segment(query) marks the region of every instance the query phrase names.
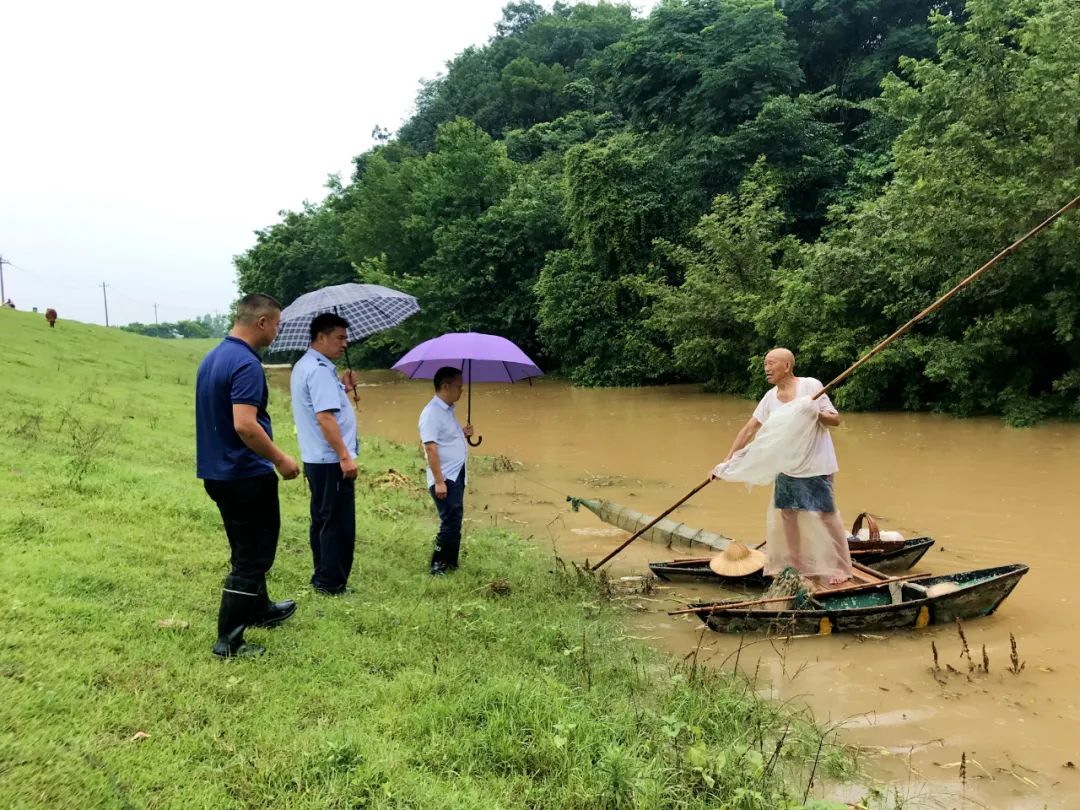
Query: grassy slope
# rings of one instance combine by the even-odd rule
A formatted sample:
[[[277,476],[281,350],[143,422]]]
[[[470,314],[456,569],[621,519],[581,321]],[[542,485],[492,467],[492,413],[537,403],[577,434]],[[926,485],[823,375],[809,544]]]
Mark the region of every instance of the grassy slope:
[[[51,332],[39,316],[0,311],[0,601],[0,807],[551,807],[782,807],[785,788],[819,748],[816,729],[754,699],[746,684],[680,669],[624,636],[615,609],[593,581],[562,571],[532,545],[499,529],[472,530],[462,571],[437,581],[424,576],[434,512],[417,482],[402,488],[385,472],[392,467],[419,482],[420,452],[365,437],[359,504],[359,546],[353,593],[336,601],[313,595],[306,585],[310,562],[306,539],[306,494],[301,482],[282,483],[283,530],[270,593],[299,601],[299,613],[281,629],[248,632],[270,650],[260,661],[219,662],[209,655],[227,548],[217,513],[193,475],[193,384],[197,362],[213,343],[157,340],[65,321]],[[286,399],[273,391],[272,413],[284,444],[293,444]],[[778,768],[767,767],[776,741],[790,722]],[[510,595],[496,595],[486,586],[496,578],[508,579]],[[163,629],[158,621],[172,618],[190,625]]]

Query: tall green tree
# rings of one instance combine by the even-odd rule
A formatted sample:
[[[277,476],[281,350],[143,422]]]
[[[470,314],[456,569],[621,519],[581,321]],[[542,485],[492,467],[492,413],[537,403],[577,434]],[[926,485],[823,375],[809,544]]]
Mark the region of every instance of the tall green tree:
[[[377,154],[368,160],[352,194],[353,207],[346,213],[343,240],[349,256],[365,280],[384,283],[417,296],[423,310],[399,334],[403,340],[462,330],[499,331],[535,347],[535,308],[532,287],[547,250],[562,243],[561,200],[553,184],[509,160],[504,146],[467,119],[457,119],[439,127],[434,150],[420,157],[411,156],[392,164]],[[390,342],[392,350],[403,348],[401,343]]]
[[[625,132],[602,142],[592,142],[569,149],[565,158],[566,211],[571,247],[550,254],[537,283],[540,337],[548,355],[559,358],[575,381],[591,384],[628,385],[658,380],[669,374],[672,366],[658,331],[648,328],[646,321],[655,296],[658,269],[650,263],[653,239],[678,235],[693,209],[687,202],[678,163],[657,143]]]
[[[808,89],[813,93],[832,87],[839,98],[849,100],[867,99],[877,95],[884,77],[897,69],[901,58],[930,59],[936,54],[936,34],[928,22],[933,13],[960,20],[965,0],[804,0],[783,0],[782,7],[797,45],[799,62],[805,74]]]
[[[301,211],[281,211],[282,221],[256,232],[256,244],[246,252],[234,257],[240,293],[261,292],[271,295],[286,305],[304,293],[323,286],[348,282],[354,279],[355,273],[345,254],[342,242],[342,221],[337,205],[340,189],[334,186],[327,200],[318,205],[306,203]]]
[[[886,79],[884,104],[905,127],[892,148],[893,180],[880,195],[864,200],[842,215],[801,273],[787,280],[769,316],[773,330],[828,373],[840,368],[1077,193],[1080,183],[1080,74],[1080,14],[1070,0],[968,0],[966,22],[939,16],[932,22],[939,41],[940,61],[901,60],[904,78]],[[1054,413],[1079,415],[1080,315],[1080,221],[1075,217],[1063,221],[1002,263],[853,378],[840,394],[849,407],[932,407],[967,414],[1001,412],[1017,423]]]
[[[737,188],[741,180],[762,156],[776,172],[784,207],[791,216],[790,228],[805,238],[815,238],[826,221],[828,208],[844,187],[853,164],[854,150],[845,144],[842,126],[835,122],[837,112],[848,105],[828,92],[795,96],[777,95],[768,100],[754,118],[742,123],[729,134],[699,140],[694,147],[701,173],[697,185],[710,194],[726,193]]]
[[[754,117],[771,97],[796,91],[803,79],[795,46],[788,36],[786,21],[772,0],[663,0],[651,14],[645,25],[606,50],[603,70],[610,93],[621,114],[649,131],[671,126],[683,133],[723,133]]]
[[[496,26],[496,34],[486,46],[467,49],[448,63],[445,75],[422,83],[415,114],[404,124],[398,135],[400,141],[421,154],[433,150],[439,127],[457,118],[468,118],[494,138],[507,131],[546,121],[592,101],[589,93],[582,93],[575,80],[590,78],[593,60],[607,48],[637,26],[629,5],[557,3],[549,13],[533,2],[512,2],[505,7],[501,21]]]
[[[758,322],[778,287],[777,275],[801,263],[803,245],[785,232],[785,214],[781,204],[782,192],[775,172],[768,169],[764,160],[759,161],[741,182],[737,193],[716,197],[711,210],[691,230],[685,244],[663,241],[657,246],[663,261],[678,266],[684,281],[675,288],[662,288],[650,324],[665,334],[672,345],[676,367],[692,379],[703,381],[710,389],[742,394],[757,392],[760,376],[748,370],[773,344]]]

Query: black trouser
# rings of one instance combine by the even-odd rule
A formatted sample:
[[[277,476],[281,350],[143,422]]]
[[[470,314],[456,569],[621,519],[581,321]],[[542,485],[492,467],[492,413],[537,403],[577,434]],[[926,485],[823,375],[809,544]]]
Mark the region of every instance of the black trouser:
[[[331,593],[344,592],[353,563],[355,544],[355,481],[344,478],[339,463],[321,464],[304,463],[304,471],[311,491],[309,535],[314,567],[311,583],[315,588]]]
[[[457,568],[460,547],[463,512],[463,500],[465,488],[465,471],[462,470],[456,481],[446,479],[447,494],[445,499],[435,498],[434,486],[430,487],[429,491],[435,503],[440,519],[440,528],[435,538],[431,567],[433,571]]]
[[[280,527],[280,518],[278,494],[278,479],[275,473],[270,472],[252,478],[230,481],[204,480],[204,487],[217,506],[223,520],[231,551],[231,575],[264,585],[266,574],[272,566],[275,558]]]

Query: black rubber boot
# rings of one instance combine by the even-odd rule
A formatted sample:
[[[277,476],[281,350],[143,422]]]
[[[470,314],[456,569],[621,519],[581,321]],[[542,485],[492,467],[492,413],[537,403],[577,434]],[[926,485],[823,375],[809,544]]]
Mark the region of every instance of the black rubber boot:
[[[263,654],[266,650],[259,645],[245,643],[243,634],[258,606],[258,581],[230,575],[226,578],[218,618],[218,638],[212,650],[214,655],[222,658],[255,656]]]
[[[445,550],[440,546],[437,537],[436,539],[430,563],[430,574],[434,576],[442,575],[448,573],[450,568],[446,559]]]
[[[264,576],[260,581],[258,591],[258,602],[255,617],[250,622],[248,626],[262,628],[271,628],[281,624],[295,613],[297,607],[295,601],[289,600],[274,602],[269,598]]]
[[[430,571],[431,575],[441,575],[457,569],[459,560],[460,541],[455,542],[451,541],[441,544],[437,538],[431,560]]]

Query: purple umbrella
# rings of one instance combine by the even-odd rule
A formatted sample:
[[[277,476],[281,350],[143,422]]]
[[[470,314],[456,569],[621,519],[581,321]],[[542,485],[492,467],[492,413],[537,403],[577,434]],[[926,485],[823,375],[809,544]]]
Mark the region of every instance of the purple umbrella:
[[[479,382],[514,382],[542,375],[542,371],[524,352],[508,339],[493,335],[469,332],[465,333],[448,333],[420,344],[413,348],[392,367],[410,378],[433,379],[439,368],[447,366],[460,369],[469,388],[467,423],[471,424],[471,385],[474,379]],[[483,437],[477,437],[476,441],[468,440],[472,446],[480,446]]]

